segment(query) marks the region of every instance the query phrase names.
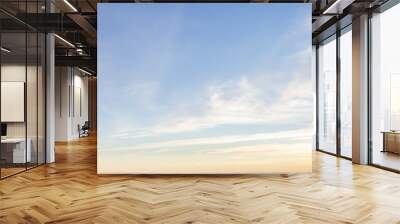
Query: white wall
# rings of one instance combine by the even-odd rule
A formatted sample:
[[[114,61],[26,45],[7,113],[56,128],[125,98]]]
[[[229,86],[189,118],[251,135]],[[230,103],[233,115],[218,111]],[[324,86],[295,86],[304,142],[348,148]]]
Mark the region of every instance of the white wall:
[[[69,68],[65,67],[56,67],[55,72],[55,141],[68,141],[68,119],[69,113],[68,109],[69,105],[68,100],[69,100],[68,91],[69,85],[70,83]]]
[[[74,87],[74,93],[75,95],[71,97],[74,99],[74,102],[70,102],[75,106],[72,108],[71,131],[71,135],[75,138],[79,137],[78,126],[78,124],[83,125],[85,121],[88,121],[88,77],[86,76],[81,76],[80,72],[77,76],[75,72],[73,85]]]
[[[55,136],[55,141],[68,141],[79,138],[78,125],[83,125],[88,119],[88,77],[86,76],[76,68],[68,67],[56,67],[55,97]]]

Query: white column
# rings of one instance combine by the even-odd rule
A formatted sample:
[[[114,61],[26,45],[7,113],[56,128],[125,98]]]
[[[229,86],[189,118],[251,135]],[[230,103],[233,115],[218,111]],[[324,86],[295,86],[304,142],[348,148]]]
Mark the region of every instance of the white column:
[[[46,97],[46,163],[50,163],[55,162],[55,146],[54,142],[55,128],[55,45],[54,34],[50,33],[46,35]],[[46,1],[46,12],[54,12],[54,6],[51,1]]]
[[[46,55],[47,59],[46,84],[46,126],[46,163],[51,163],[55,161],[55,147],[54,143],[55,125],[55,49],[54,34],[47,34],[47,39],[46,44],[47,50]]]
[[[352,31],[352,71],[353,75],[352,80],[352,93],[353,97],[352,102],[352,159],[354,163],[361,164],[367,164],[368,160],[368,15],[362,15],[354,19],[353,18]]]

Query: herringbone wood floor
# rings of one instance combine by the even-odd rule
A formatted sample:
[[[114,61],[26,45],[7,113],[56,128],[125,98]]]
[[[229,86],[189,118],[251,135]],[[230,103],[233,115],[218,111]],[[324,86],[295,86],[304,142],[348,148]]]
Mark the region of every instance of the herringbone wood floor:
[[[180,223],[351,223],[400,223],[400,175],[371,167],[354,165],[348,161],[320,153],[314,152],[314,173],[307,174],[247,176],[96,176],[96,139],[92,137],[80,141],[57,145],[57,163],[40,167],[7,179],[0,181],[0,223]]]

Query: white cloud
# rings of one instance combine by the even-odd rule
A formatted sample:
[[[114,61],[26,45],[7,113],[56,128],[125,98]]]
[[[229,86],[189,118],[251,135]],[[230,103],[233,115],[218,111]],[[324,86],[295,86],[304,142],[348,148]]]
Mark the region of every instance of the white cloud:
[[[241,124],[251,125],[252,124],[281,125],[302,124],[307,123],[311,127],[313,108],[313,101],[311,76],[305,75],[301,73],[284,75],[288,80],[282,79],[270,74],[266,74],[260,73],[229,80],[204,87],[201,99],[199,102],[194,99],[195,103],[189,102],[183,102],[188,105],[182,105],[177,102],[174,108],[168,109],[168,114],[161,114],[163,121],[152,126],[128,130],[115,131],[112,137],[122,139],[130,139],[159,136],[163,134],[167,134],[187,132],[217,127],[226,124],[230,125]],[[157,93],[159,87],[157,83],[144,83],[135,85],[129,88],[137,98],[143,97],[147,101]],[[307,49],[292,55],[296,58],[308,55]],[[161,105],[154,105],[153,108],[157,107],[161,107]]]
[[[208,152],[210,154],[239,154],[243,156],[243,155],[248,154],[254,157],[254,153],[266,153],[271,156],[273,152],[280,153],[282,153],[282,150],[285,150],[285,153],[290,153],[290,152],[294,154],[298,153],[298,151],[304,151],[308,149],[311,153],[311,143],[283,143],[279,144],[262,144],[250,145],[235,147],[212,151]]]
[[[158,134],[167,133],[175,133],[179,132],[192,131],[205,128],[210,128],[225,124],[269,124],[299,122],[310,120],[311,122],[313,104],[311,80],[302,79],[298,77],[290,81],[283,88],[278,84],[275,88],[272,82],[270,88],[274,88],[276,91],[271,91],[269,96],[265,94],[263,90],[252,83],[245,77],[243,77],[236,81],[229,81],[220,85],[209,87],[207,91],[207,101],[202,108],[198,110],[204,112],[197,116],[188,116],[170,120],[156,126],[153,132]]]
[[[200,138],[195,138],[175,140],[161,141],[153,143],[149,143],[137,144],[127,146],[115,147],[115,145],[110,146],[110,150],[114,151],[117,150],[125,151],[142,150],[162,150],[160,152],[165,151],[169,151],[169,149],[175,149],[179,147],[199,146],[204,145],[219,145],[235,143],[246,142],[258,141],[273,140],[282,140],[289,139],[293,141],[309,141],[311,135],[312,129],[308,128],[294,130],[266,133],[261,133],[245,135],[235,135],[214,137]],[[107,147],[105,147],[101,150],[107,150]]]

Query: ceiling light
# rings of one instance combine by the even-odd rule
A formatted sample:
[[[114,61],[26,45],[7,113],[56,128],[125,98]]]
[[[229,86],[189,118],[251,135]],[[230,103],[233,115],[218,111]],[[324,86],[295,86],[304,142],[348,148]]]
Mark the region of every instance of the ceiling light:
[[[63,0],[65,4],[67,4],[74,12],[78,12],[78,10],[67,0]]]
[[[0,47],[1,51],[3,51],[7,53],[10,53],[12,51],[4,47],[1,47],[1,49]]]
[[[60,36],[56,34],[53,35],[62,41],[66,44],[73,48],[75,48],[75,45],[65,39]]]
[[[79,55],[83,55],[84,51],[83,53],[83,49],[79,48],[77,48],[76,51],[78,54]]]
[[[90,76],[94,75],[93,74],[85,70],[78,67],[78,70]]]

